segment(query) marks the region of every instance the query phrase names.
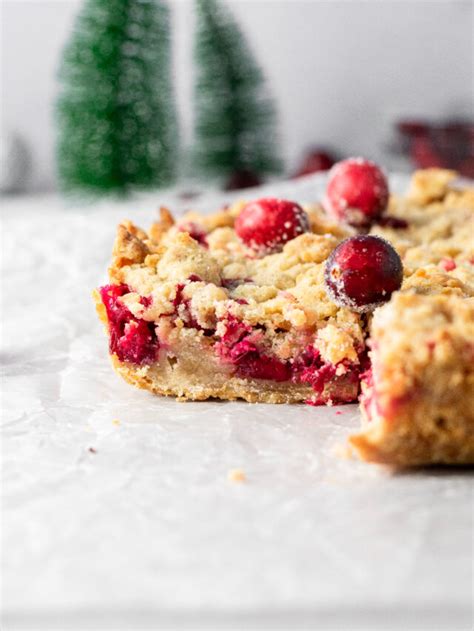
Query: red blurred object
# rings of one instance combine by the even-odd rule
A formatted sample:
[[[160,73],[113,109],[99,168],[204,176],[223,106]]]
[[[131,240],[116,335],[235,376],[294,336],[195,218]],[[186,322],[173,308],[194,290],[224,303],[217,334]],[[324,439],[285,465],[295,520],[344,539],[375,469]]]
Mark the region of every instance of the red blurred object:
[[[458,166],[458,170],[460,174],[464,176],[469,178],[474,179],[474,154],[465,160]]]
[[[296,178],[314,173],[328,170],[335,164],[336,160],[332,155],[323,150],[318,149],[314,149],[307,152],[299,168],[293,177]]]
[[[437,152],[435,145],[429,137],[418,136],[412,139],[410,150],[410,155],[416,166],[420,168],[428,168],[432,167],[445,168],[449,168],[449,163],[442,159],[441,155]]]
[[[258,175],[250,171],[246,170],[240,170],[234,172],[229,178],[226,183],[224,187],[225,190],[229,191],[253,187],[258,186],[263,182]]]
[[[455,169],[463,176],[474,178],[474,122],[466,120],[448,120],[435,123],[417,119],[406,119],[398,122],[396,127],[402,141],[402,151],[408,154],[416,167],[421,168],[427,168],[434,167]]]
[[[417,136],[426,136],[429,132],[429,124],[425,121],[419,120],[413,119],[415,120],[403,120],[398,123],[397,126],[398,131],[403,135],[412,137]]]

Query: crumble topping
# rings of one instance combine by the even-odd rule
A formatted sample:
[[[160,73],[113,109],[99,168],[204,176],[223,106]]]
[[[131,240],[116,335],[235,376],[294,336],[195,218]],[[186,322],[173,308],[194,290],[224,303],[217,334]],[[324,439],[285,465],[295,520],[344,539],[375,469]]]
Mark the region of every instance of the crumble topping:
[[[352,229],[334,223],[317,204],[307,207],[312,232],[300,235],[284,245],[282,252],[262,257],[251,257],[233,230],[233,224],[244,205],[240,202],[208,217],[191,212],[175,223],[169,211],[162,208],[159,221],[154,224],[148,234],[130,222],[123,222],[118,229],[111,275],[114,281],[128,285],[131,292],[121,298],[133,315],[150,322],[174,313],[177,287],[181,285],[181,296],[184,301],[178,308],[178,314],[185,324],[184,310],[189,310],[201,330],[213,330],[228,311],[253,327],[263,326],[271,337],[278,331],[314,331],[321,356],[334,364],[345,359],[355,362],[366,335],[361,317],[349,309],[339,308],[328,298],[323,283],[324,263],[339,241],[353,234]],[[415,174],[408,198],[391,200],[390,213],[406,221],[408,226],[402,230],[389,226],[374,226],[370,233],[382,236],[393,244],[403,259],[405,269],[404,292],[473,294],[474,275],[470,261],[474,259],[474,193],[449,189],[455,175],[451,172],[430,170]],[[206,236],[206,247],[181,228],[196,225]],[[275,339],[275,347],[284,355],[288,355],[287,344]],[[142,304],[140,296],[149,296],[149,305]]]
[[[232,469],[228,471],[228,475],[227,476],[229,481],[238,483],[245,482],[247,478],[244,471],[240,469]]]
[[[457,368],[464,360],[474,362],[474,298],[463,298],[461,294],[422,295],[409,293],[398,293],[387,306],[378,310],[374,315],[371,330],[373,338],[376,342],[377,368],[384,371],[383,375],[378,373],[378,390],[383,393],[383,388],[389,388],[391,394],[401,395],[414,386],[430,364],[438,370],[441,364],[453,383],[460,379]],[[409,365],[404,360],[409,354],[410,360]],[[438,395],[443,396],[444,389],[440,389]]]

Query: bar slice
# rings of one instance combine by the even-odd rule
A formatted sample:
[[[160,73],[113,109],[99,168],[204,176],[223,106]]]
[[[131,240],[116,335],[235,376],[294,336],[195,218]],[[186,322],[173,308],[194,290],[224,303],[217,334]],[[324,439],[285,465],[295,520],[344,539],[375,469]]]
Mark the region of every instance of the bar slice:
[[[365,347],[365,319],[349,309],[339,309],[326,295],[323,282],[324,262],[337,243],[350,232],[330,222],[319,209],[309,210],[311,230],[289,241],[280,252],[259,257],[251,256],[236,235],[232,225],[241,208],[237,206],[194,221],[190,215],[177,224],[166,210],[147,233],[126,221],[118,227],[109,284],[95,293],[98,312],[108,331],[110,352],[115,370],[128,381],[155,393],[195,400],[213,398],[280,403],[306,401],[317,405],[356,401],[359,393],[359,375],[363,367]]]
[[[361,410],[363,418],[363,430],[349,440],[363,460],[401,466],[423,465],[436,463],[465,464],[474,462],[474,298],[468,298],[453,290],[443,294],[427,295],[408,292],[394,295],[390,302],[375,312],[371,328],[371,368],[362,378]]]

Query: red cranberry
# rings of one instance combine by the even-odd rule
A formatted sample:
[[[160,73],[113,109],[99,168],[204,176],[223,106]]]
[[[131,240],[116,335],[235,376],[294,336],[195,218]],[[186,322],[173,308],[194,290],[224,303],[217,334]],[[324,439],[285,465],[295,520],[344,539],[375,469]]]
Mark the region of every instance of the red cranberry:
[[[350,158],[336,164],[330,171],[324,203],[326,210],[337,218],[355,227],[366,228],[376,221],[387,207],[389,192],[387,179],[381,169],[371,161],[361,158]]]
[[[325,275],[326,288],[331,299],[340,306],[347,307],[359,312],[371,311],[380,304],[388,301],[392,293],[400,288],[403,277],[403,267],[399,255],[389,243],[380,237],[369,235],[359,235],[345,240],[336,247],[326,262]]]
[[[236,233],[245,244],[259,254],[268,254],[281,251],[284,244],[305,232],[309,231],[309,219],[305,211],[297,204],[291,201],[273,198],[264,198],[247,204],[237,218],[235,224]]]

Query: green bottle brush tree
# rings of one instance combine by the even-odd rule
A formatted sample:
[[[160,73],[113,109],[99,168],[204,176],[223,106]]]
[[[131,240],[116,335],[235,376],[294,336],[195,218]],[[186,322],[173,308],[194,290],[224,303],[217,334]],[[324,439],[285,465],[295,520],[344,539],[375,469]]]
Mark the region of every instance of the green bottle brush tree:
[[[243,185],[253,185],[259,182],[261,176],[279,171],[281,167],[276,145],[275,110],[272,102],[266,93],[263,75],[247,45],[243,35],[227,10],[214,0],[196,0],[197,14],[197,32],[195,42],[195,59],[198,65],[195,89],[195,102],[196,108],[194,166],[196,172],[208,177],[217,178],[225,182],[227,188],[239,188]]]
[[[61,90],[57,105],[58,140],[57,149],[57,166],[60,185],[64,192],[94,194],[123,194],[131,190],[156,188],[173,182],[177,159],[177,128],[170,69],[170,45],[169,12],[167,6],[155,0],[86,0],[64,52],[60,72]]]

